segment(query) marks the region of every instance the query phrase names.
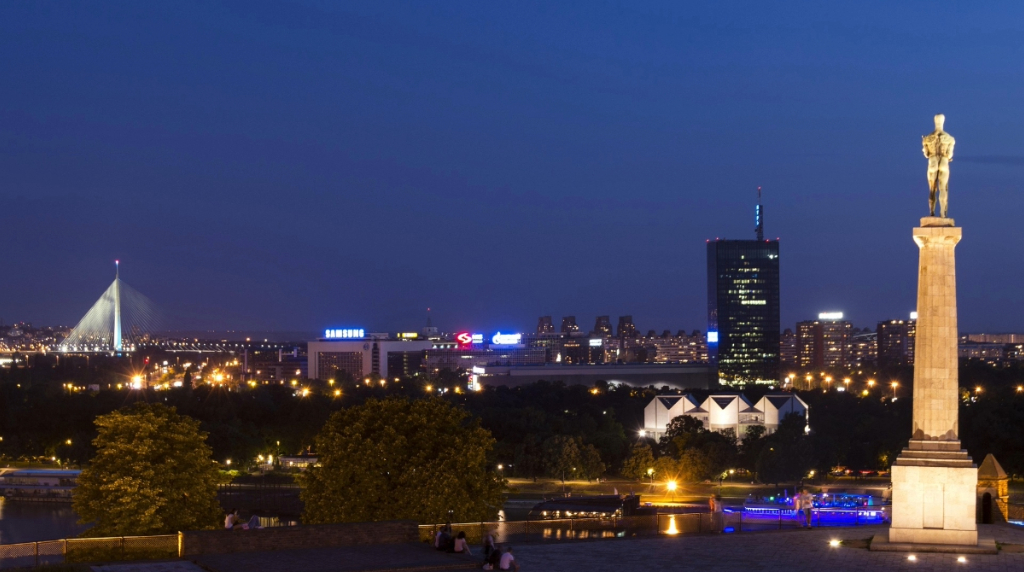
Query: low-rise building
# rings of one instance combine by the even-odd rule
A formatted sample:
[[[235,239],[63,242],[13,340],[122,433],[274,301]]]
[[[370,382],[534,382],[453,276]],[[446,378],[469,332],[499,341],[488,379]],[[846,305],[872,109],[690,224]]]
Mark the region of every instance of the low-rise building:
[[[793,392],[768,393],[754,405],[741,393],[722,393],[713,393],[701,402],[692,394],[668,395],[656,396],[644,409],[644,427],[640,430],[641,435],[657,439],[664,435],[672,420],[681,415],[689,415],[702,422],[705,428],[721,432],[732,430],[741,441],[748,427],[757,425],[765,427],[767,433],[773,433],[787,415],[794,414],[807,417],[809,406]]]

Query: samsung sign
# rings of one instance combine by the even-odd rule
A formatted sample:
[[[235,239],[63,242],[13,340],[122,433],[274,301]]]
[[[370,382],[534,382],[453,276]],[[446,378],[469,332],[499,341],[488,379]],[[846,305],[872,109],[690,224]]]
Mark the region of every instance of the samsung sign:
[[[365,337],[365,329],[356,329],[352,328],[350,329],[327,329],[325,333],[325,338],[330,339],[361,339]]]

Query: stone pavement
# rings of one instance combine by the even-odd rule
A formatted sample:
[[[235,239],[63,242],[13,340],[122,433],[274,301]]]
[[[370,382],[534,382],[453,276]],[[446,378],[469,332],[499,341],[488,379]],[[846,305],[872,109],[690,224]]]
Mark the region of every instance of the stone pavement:
[[[713,570],[717,572],[834,572],[876,570],[920,571],[965,570],[988,572],[1024,570],[1024,528],[1007,525],[980,525],[980,535],[1010,546],[998,555],[967,555],[964,563],[957,562],[957,554],[916,553],[914,561],[908,560],[909,553],[884,553],[848,546],[831,547],[829,540],[864,541],[885,528],[870,526],[703,536],[653,537],[583,541],[546,542],[514,545],[514,553],[524,572],[560,572],[580,570],[588,572],[654,572],[688,570]],[[284,572],[429,571],[439,571],[476,569],[479,556],[469,557],[435,552],[425,544],[405,544],[202,556],[196,562],[207,572]],[[141,563],[93,568],[103,572],[198,572],[198,568],[156,568],[168,563],[151,563],[152,569]]]
[[[202,568],[191,562],[185,561],[147,562],[141,561],[130,563],[92,566],[91,569],[95,572],[205,572]]]
[[[714,570],[718,572],[835,572],[873,570],[905,570],[924,571],[968,569],[972,571],[1001,571],[1024,570],[1024,553],[966,556],[967,563],[959,563],[955,554],[915,554],[916,561],[909,561],[907,553],[882,553],[844,546],[830,547],[829,540],[864,540],[885,528],[871,526],[704,536],[641,538],[622,540],[515,546],[514,553],[525,572],[571,570],[633,572],[651,572],[689,570]],[[996,538],[1000,542],[1024,545],[1024,529],[1008,526],[981,526],[980,535]]]
[[[482,554],[479,547],[472,547],[476,556],[467,556],[438,552],[426,543],[414,544],[369,545],[345,547],[264,552],[205,555],[192,558],[201,566],[211,572],[293,572],[353,572],[393,570],[439,570],[478,569],[477,562],[482,562]]]

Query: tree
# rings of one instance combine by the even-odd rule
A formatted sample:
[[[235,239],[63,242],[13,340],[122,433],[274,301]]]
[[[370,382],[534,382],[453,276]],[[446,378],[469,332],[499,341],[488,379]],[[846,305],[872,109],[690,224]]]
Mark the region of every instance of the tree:
[[[584,446],[581,452],[581,459],[580,470],[577,474],[581,477],[590,480],[599,477],[605,473],[606,467],[597,448],[593,445],[588,444]]]
[[[464,411],[437,398],[414,400],[389,398],[383,400],[369,399],[362,405],[341,410],[332,415],[315,440],[320,465],[310,469],[304,477],[305,487],[301,494],[304,505],[303,522],[307,524],[411,519],[424,523],[444,522],[450,518],[465,521],[482,521],[496,518],[506,483],[494,471],[487,458],[494,444],[492,436]]]
[[[777,431],[767,437],[756,464],[757,477],[760,482],[777,484],[784,482],[801,480],[813,465],[812,447],[804,431],[805,417],[790,413],[782,420]]]
[[[544,465],[545,471],[550,477],[562,479],[563,485],[567,477],[571,479],[581,468],[582,460],[581,452],[582,446],[581,438],[564,435],[556,435],[547,439],[543,445]]]
[[[97,453],[80,475],[74,494],[74,509],[83,523],[96,522],[85,534],[89,536],[116,536],[165,534],[188,530],[214,528],[223,514],[215,494],[219,473],[206,441],[207,435],[199,430],[199,421],[177,414],[175,408],[157,404],[137,403],[129,407],[98,417],[95,421],[99,434],[93,442]]]
[[[653,468],[655,460],[651,446],[646,443],[637,443],[632,446],[628,457],[623,466],[622,475],[628,478],[640,481],[647,477],[649,469]]]

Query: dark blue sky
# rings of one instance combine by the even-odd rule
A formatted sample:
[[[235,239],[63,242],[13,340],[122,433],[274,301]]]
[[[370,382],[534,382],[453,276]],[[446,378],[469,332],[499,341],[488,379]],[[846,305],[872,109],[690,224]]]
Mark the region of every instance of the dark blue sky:
[[[781,237],[783,324],[841,309],[859,326],[906,315],[914,307],[917,255],[910,230],[926,212],[927,191],[919,138],[932,130],[931,115],[942,111],[959,145],[952,167],[950,213],[965,232],[958,253],[961,328],[972,331],[1024,331],[1022,245],[1024,153],[1024,4],[980,3],[750,3],[442,2],[407,4],[375,1],[363,3],[303,2],[0,2],[0,229],[4,243],[0,318],[73,324],[108,285],[114,257],[123,260],[123,277],[184,328],[315,330],[334,325],[396,330],[421,326],[428,305],[442,329],[533,329],[538,315],[575,315],[587,329],[597,314],[633,314],[639,329],[705,329],[705,239],[752,237],[755,187],[764,186],[768,236]]]

